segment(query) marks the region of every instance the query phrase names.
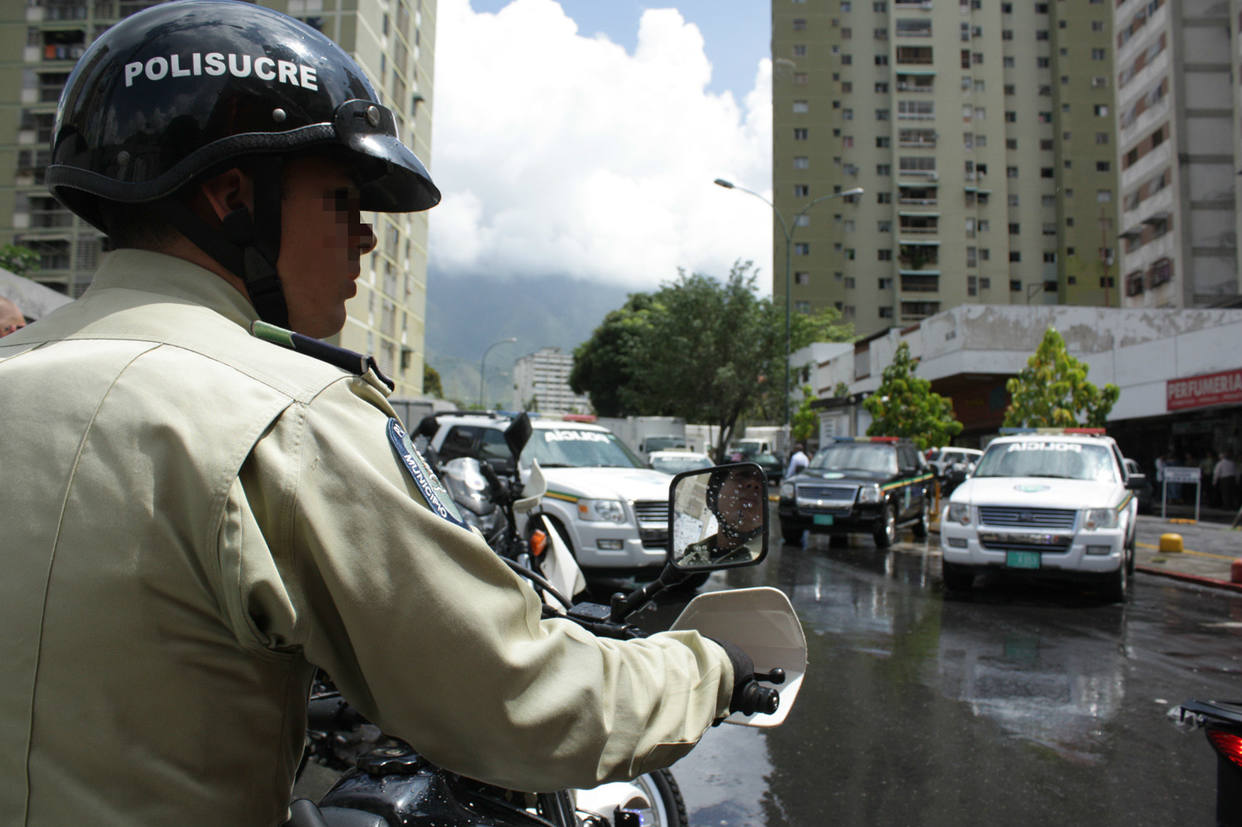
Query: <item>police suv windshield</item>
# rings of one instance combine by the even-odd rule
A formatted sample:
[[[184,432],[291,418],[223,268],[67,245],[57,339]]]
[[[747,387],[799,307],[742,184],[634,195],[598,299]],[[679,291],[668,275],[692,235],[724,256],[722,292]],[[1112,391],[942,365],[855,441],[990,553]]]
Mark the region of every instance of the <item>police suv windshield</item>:
[[[1042,477],[1087,480],[1102,482],[1117,482],[1117,474],[1112,455],[1106,446],[1060,441],[1034,439],[991,444],[977,464],[974,477]]]
[[[828,446],[818,451],[809,464],[809,468],[839,471],[859,471],[894,474],[898,471],[896,451],[891,443],[860,443],[840,442]]]
[[[643,468],[643,464],[616,436],[608,432],[573,428],[540,429],[536,428],[522,453],[521,460],[523,465],[529,465],[532,460],[537,460],[542,468],[561,467],[606,467]]]

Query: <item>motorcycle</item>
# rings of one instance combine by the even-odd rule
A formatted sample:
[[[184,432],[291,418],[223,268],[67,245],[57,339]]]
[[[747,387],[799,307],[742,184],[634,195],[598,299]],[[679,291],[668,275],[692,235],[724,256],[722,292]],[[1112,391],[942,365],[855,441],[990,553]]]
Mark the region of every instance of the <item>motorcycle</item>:
[[[1189,700],[1169,712],[1170,719],[1185,731],[1203,730],[1217,757],[1217,781],[1216,822],[1219,827],[1242,825],[1242,703],[1238,702]]]
[[[352,766],[316,805],[305,798],[292,803],[289,827],[394,827],[398,825],[463,825],[587,827],[626,827],[650,824],[686,824],[685,806],[671,774],[666,770],[589,790],[565,790],[537,794],[505,789],[470,779],[432,764],[406,743],[386,736],[375,727],[353,740],[337,737],[341,726],[359,731],[367,725],[333,690],[325,689],[312,699],[309,715],[313,757]],[[628,594],[616,593],[608,605],[545,599],[545,614],[568,618],[599,636],[626,639],[643,635],[629,619],[659,593],[695,573],[761,562],[769,546],[762,470],[752,462],[682,473],[670,483],[670,559],[658,578]],[[732,713],[724,722],[750,726],[774,726],[782,723],[797,697],[806,667],[806,641],[789,599],[779,590],[762,587],[702,594],[691,601],[670,628],[697,630],[706,636],[733,641],[750,655],[757,669],[746,689],[746,712]],[[713,474],[723,471],[751,479],[753,492],[738,506],[763,517],[761,527],[743,535],[725,554],[700,553],[727,535],[725,521],[715,519],[708,492]],[[514,570],[535,582],[546,579],[512,559],[504,558]]]

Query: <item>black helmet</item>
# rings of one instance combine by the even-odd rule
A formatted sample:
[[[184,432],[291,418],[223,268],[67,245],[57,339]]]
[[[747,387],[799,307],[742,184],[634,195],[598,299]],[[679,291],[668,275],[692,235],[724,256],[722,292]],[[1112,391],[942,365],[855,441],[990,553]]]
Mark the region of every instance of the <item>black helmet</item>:
[[[188,211],[170,211],[170,218],[192,241],[245,280],[261,316],[265,314],[254,293],[275,276],[275,259],[279,249],[279,157],[320,146],[343,153],[358,177],[362,210],[384,212],[427,210],[441,198],[422,162],[398,139],[395,121],[355,61],[323,34],[280,12],[236,0],[181,0],[151,7],[119,22],[94,41],[77,63],[60,98],[46,178],[52,194],[75,213],[104,231],[104,202],[149,203],[167,198],[198,176],[245,156],[272,156],[274,163],[259,166],[256,214],[225,218],[225,233],[189,225]],[[283,308],[268,321],[283,324]],[[254,260],[250,247],[259,252],[268,266]]]

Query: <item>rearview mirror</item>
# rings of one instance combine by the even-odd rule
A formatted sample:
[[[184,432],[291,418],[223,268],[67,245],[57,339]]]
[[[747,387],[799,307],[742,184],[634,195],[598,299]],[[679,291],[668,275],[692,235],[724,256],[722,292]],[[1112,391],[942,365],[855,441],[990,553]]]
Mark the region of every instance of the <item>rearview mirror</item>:
[[[669,532],[672,566],[683,571],[707,570],[755,564],[765,558],[768,547],[768,510],[766,477],[757,463],[737,463],[684,472],[675,476],[670,486]]]

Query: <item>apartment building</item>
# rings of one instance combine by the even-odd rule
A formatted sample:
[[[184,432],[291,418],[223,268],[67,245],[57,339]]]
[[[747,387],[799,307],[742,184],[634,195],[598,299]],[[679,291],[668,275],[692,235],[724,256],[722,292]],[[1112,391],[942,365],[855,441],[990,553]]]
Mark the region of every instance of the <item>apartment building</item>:
[[[1242,160],[1238,126],[1239,88],[1234,67],[1242,52],[1238,37],[1242,16],[1240,0],[1121,0],[1114,7],[1118,127],[1117,160],[1121,172],[1120,270],[1126,307],[1197,307],[1237,303],[1242,289],[1237,242],[1239,227],[1237,174]]]
[[[100,233],[60,206],[43,187],[57,101],[72,68],[92,40],[120,19],[157,3],[153,0],[26,0],[8,3],[0,22],[0,40],[5,58],[0,63],[0,168],[0,189],[0,244],[16,243],[39,252],[41,263],[36,280],[74,298],[87,288],[102,251]],[[327,34],[359,62],[396,118],[400,135],[430,167],[431,99],[434,66],[435,0],[270,0],[261,4],[289,13]],[[397,382],[397,395],[420,395],[423,372],[428,221],[424,214],[370,216],[380,243],[373,253],[364,257],[358,295],[348,303],[346,327],[332,340],[343,347],[374,354],[383,371]]]
[[[569,378],[573,365],[573,355],[554,347],[546,347],[517,359],[514,364],[514,409],[535,411],[544,414],[590,413],[592,409],[588,396],[574,394],[569,385]]]
[[[1117,181],[1112,72],[1112,0],[1052,0],[1045,2],[986,0],[773,0],[773,201],[790,230],[789,297],[798,313],[834,306],[864,335],[917,321],[963,303],[1119,305],[1116,262]],[[786,297],[786,237],[776,216],[772,294],[778,303]],[[861,196],[827,197],[856,187],[865,189]]]

